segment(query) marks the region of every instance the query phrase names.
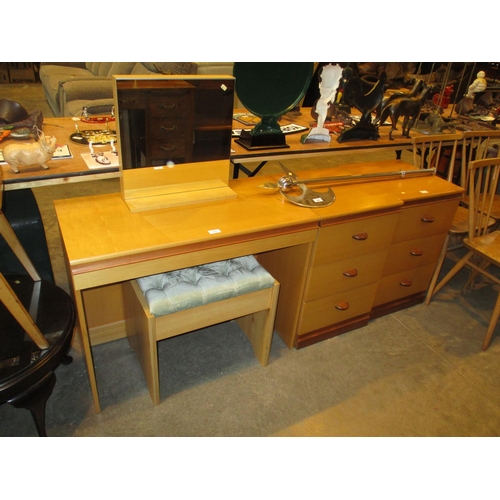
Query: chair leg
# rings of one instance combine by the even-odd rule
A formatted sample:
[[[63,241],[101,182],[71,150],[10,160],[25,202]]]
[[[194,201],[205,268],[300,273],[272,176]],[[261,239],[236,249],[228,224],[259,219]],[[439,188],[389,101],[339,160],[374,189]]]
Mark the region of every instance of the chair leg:
[[[489,345],[500,316],[500,292],[496,301],[496,302],[490,321],[486,335],[483,344],[482,349],[486,351]]]
[[[473,254],[473,252],[469,252],[463,257],[462,257],[448,273],[435,288],[433,294],[436,294],[467,264],[470,258]]]
[[[477,269],[472,268],[469,276],[466,282],[463,287],[464,289],[471,288],[478,275],[481,275],[480,271],[476,270]],[[480,262],[479,262],[478,266],[483,270],[487,270],[490,264],[488,261],[484,260]]]
[[[449,243],[450,239],[450,234],[448,233],[440,254],[432,277],[428,288],[426,297],[425,301],[425,305],[429,305],[431,299],[434,293],[435,286],[443,265],[446,256]]]
[[[22,408],[30,410],[32,416],[36,426],[39,437],[47,437],[45,422],[45,412],[46,404],[52,392],[56,382],[56,377],[54,372],[50,372],[46,375],[32,387],[23,393],[8,401],[8,403],[17,408]]]

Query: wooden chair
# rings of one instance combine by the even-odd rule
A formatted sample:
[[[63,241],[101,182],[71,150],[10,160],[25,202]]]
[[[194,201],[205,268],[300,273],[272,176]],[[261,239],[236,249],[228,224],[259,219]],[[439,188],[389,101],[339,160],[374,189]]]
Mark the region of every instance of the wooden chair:
[[[471,277],[465,286],[471,285],[476,276],[481,275],[500,286],[500,279],[486,269],[491,265],[500,266],[500,230],[491,231],[490,222],[494,199],[498,183],[498,177],[500,173],[500,158],[487,158],[487,159],[472,161],[468,166],[469,188],[469,211],[468,236],[463,241],[464,247],[468,250],[466,255],[462,257],[437,285],[434,290],[434,294],[438,293],[458,272],[466,266],[471,267]],[[490,342],[500,314],[500,292],[499,294],[489,324],[482,348],[486,350]]]
[[[54,370],[61,364],[71,363],[71,358],[68,354],[72,338],[76,315],[72,300],[66,292],[49,281],[40,278],[38,273],[5,216],[0,209],[0,233],[26,270],[27,274],[6,275],[0,274],[0,380],[0,404],[8,403],[15,407],[29,409],[33,417],[39,436],[46,436],[45,419],[45,408],[56,381]]]
[[[448,162],[447,165],[441,165],[441,171],[449,182],[459,182],[464,189],[464,194],[455,214],[438,259],[434,273],[431,279],[425,300],[425,305],[429,304],[435,292],[435,287],[445,260],[448,257],[457,260],[452,253],[463,247],[463,239],[467,236],[469,229],[469,211],[468,207],[469,187],[468,164],[476,159],[481,159],[486,155],[489,148],[490,135],[492,131],[474,131],[472,132],[464,132],[455,156],[455,161]],[[496,227],[498,220],[492,215],[488,221],[488,226],[490,231]],[[494,131],[492,138],[497,134]]]
[[[240,258],[228,260],[148,277],[128,282],[124,286],[127,337],[137,356],[143,370],[151,397],[155,405],[160,404],[160,388],[157,343],[165,339],[227,321],[235,319],[250,340],[255,356],[264,367],[268,364],[272,340],[279,288],[279,283],[261,267],[252,255]]]
[[[468,204],[469,195],[468,164],[472,161],[486,157],[490,148],[490,142],[493,137],[500,137],[500,132],[490,131],[473,131],[464,132],[460,147],[457,151],[456,162],[449,162],[442,171],[449,182],[459,182],[464,189],[464,194],[458,207],[437,263],[427,291],[425,305],[429,304],[435,292],[435,287],[446,258],[449,257],[456,261],[453,252],[463,248],[463,240],[468,234],[469,215]],[[494,230],[498,223],[500,215],[500,198],[495,194],[493,208],[488,223],[489,230]],[[461,167],[457,173],[457,164]]]
[[[442,164],[448,165],[449,164],[454,165],[455,163],[457,148],[459,142],[462,138],[462,134],[449,134],[423,135],[412,138],[413,160],[413,164],[419,168],[435,168],[439,176],[447,177],[439,170],[442,170]]]
[[[467,166],[470,162],[490,157],[500,156],[500,148],[495,148],[494,144],[498,145],[500,142],[500,130],[482,130],[480,131],[469,131],[463,132],[462,153],[462,165],[460,181],[460,185],[465,188],[469,185],[468,180],[468,170]],[[496,195],[491,215],[495,220],[500,221],[500,196]],[[461,205],[467,207],[469,203],[468,198],[468,193],[466,192],[462,200]]]

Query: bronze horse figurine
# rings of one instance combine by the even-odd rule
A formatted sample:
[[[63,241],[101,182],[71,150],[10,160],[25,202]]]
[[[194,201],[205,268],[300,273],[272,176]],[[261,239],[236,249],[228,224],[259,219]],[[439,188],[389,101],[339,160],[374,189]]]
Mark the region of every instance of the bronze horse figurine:
[[[383,109],[380,118],[380,123],[384,123],[388,117],[390,117],[392,126],[389,135],[389,139],[393,141],[392,132],[397,129],[398,118],[403,117],[402,134],[405,137],[410,138],[409,133],[419,115],[423,105],[432,87],[426,84],[418,97],[401,97],[393,100]]]

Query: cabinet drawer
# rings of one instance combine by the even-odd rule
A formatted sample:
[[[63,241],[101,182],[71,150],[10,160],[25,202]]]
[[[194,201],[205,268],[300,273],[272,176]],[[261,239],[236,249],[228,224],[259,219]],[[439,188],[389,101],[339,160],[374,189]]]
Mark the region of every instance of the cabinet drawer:
[[[393,243],[410,240],[426,236],[442,233],[446,233],[451,225],[455,213],[458,206],[458,200],[444,201],[446,202],[431,203],[416,207],[404,208],[401,212],[394,236]]]
[[[393,238],[394,233],[399,215],[398,213],[391,214],[345,223],[320,228],[313,265],[322,265],[330,262],[334,259],[337,260],[347,257],[375,252],[388,247]]]
[[[175,140],[180,137],[185,137],[189,132],[190,128],[180,121],[160,119],[152,119],[150,122],[150,128],[148,134],[148,141],[152,144],[163,141]]]
[[[326,296],[364,286],[379,280],[386,261],[387,250],[386,249],[366,255],[357,256],[341,261],[336,261],[320,266],[314,267],[311,272],[311,277],[306,291],[304,300],[307,302],[315,300]]]
[[[414,268],[436,263],[440,253],[446,237],[446,232],[432,236],[406,241],[392,245],[388,253],[386,264],[383,271],[382,276],[386,276]]]
[[[121,111],[125,110],[140,109],[144,109],[146,101],[146,96],[144,92],[140,92],[136,89],[130,90],[120,89],[118,100],[118,106]]]
[[[299,324],[298,335],[309,332],[345,321],[367,313],[371,310],[374,298],[377,288],[377,283],[372,284],[303,304],[303,314]]]
[[[149,152],[149,156],[153,159],[163,159],[184,157],[189,149],[186,146],[186,141],[184,137],[177,137],[171,140],[167,140],[161,143],[155,143]]]
[[[180,90],[170,91],[168,94],[150,95],[148,101],[148,110],[150,118],[161,117],[175,118],[184,117],[189,117],[191,114],[191,107],[190,90],[181,89]]]
[[[435,262],[426,266],[416,268],[399,273],[384,277],[380,280],[373,307],[378,306],[426,290],[430,281],[433,272],[435,268]]]

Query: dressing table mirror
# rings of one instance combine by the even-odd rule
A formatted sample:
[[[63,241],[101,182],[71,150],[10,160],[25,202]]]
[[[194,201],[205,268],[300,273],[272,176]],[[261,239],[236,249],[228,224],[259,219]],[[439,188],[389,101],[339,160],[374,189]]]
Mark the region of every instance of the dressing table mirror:
[[[219,75],[114,75],[114,94],[119,156],[121,192],[124,200],[132,212],[136,212],[189,204],[232,198],[237,196],[228,186],[231,171],[230,156],[235,79],[231,76]]]

